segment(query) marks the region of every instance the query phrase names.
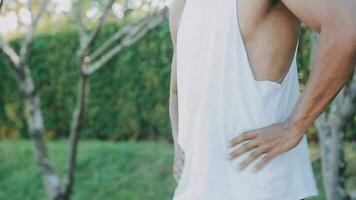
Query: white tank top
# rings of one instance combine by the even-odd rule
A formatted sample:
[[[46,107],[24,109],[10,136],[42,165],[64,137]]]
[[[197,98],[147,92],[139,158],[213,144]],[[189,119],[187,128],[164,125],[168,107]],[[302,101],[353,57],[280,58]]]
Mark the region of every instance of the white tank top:
[[[295,148],[272,159],[266,166],[256,173],[252,171],[254,166],[260,159],[254,162],[242,171],[238,171],[238,164],[250,154],[248,152],[230,162],[227,158],[228,153],[237,148],[229,149],[227,145],[229,141],[244,132],[284,121],[292,111],[298,99],[300,93],[297,73],[296,52],[288,72],[282,83],[266,80],[255,80],[249,62],[239,27],[236,9],[236,0],[187,0],[182,15],[177,35],[177,79],[178,101],[178,143],[185,153],[185,162],[181,176],[173,195],[173,200],[297,200],[318,194],[315,180],[308,152],[307,139],[305,135]],[[168,7],[175,0],[167,0]]]

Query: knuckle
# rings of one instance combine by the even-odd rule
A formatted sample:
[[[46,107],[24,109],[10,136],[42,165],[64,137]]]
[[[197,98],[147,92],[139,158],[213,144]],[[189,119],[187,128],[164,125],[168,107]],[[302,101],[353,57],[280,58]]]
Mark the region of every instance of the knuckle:
[[[259,149],[255,151],[255,155],[258,156],[263,154],[263,152],[264,154],[263,149]]]
[[[261,138],[256,138],[255,141],[258,146],[262,146],[263,144],[263,142],[259,139]]]
[[[261,148],[261,152],[264,153],[265,153],[269,152],[269,148]]]
[[[253,131],[255,132],[251,132],[251,136],[254,137],[258,137],[258,131]]]

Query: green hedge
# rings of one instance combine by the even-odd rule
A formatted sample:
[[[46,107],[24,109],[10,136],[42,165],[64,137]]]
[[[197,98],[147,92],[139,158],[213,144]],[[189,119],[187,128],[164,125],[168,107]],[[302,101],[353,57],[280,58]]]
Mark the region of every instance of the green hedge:
[[[172,50],[167,22],[164,22],[160,27],[152,31],[139,43],[124,51],[105,66],[90,77],[90,89],[88,105],[81,137],[99,138],[124,139],[136,137],[143,138],[161,136],[168,138],[170,133],[170,127],[168,115],[168,104],[170,69],[170,65]],[[78,33],[70,27],[63,31],[55,33],[39,34],[34,41],[29,60],[36,85],[39,89],[45,119],[46,135],[50,137],[67,136],[72,113],[75,103],[78,77],[78,67],[75,55],[78,44]],[[19,93],[15,75],[1,54],[0,61],[0,131],[2,136],[16,137],[17,136],[28,137],[26,125],[23,115],[23,106],[22,97]],[[119,25],[110,25],[105,27],[94,46],[98,45],[119,28]],[[13,41],[13,45],[18,49],[20,39]]]
[[[84,125],[81,136],[88,138],[110,139],[153,138],[161,137],[171,140],[168,107],[170,68],[172,49],[167,20],[162,25],[152,31],[142,40],[117,56],[90,78],[90,91]],[[45,120],[46,132],[47,137],[59,137],[68,136],[70,120],[75,103],[78,77],[78,67],[75,55],[78,44],[78,34],[72,27],[68,26],[61,31],[51,31],[38,34],[34,40],[29,59],[30,65],[36,85],[39,89]],[[0,137],[28,137],[26,124],[23,114],[23,98],[19,93],[15,75],[2,55],[0,53]],[[299,72],[301,83],[305,82],[308,72],[307,67],[309,63],[309,50],[308,30],[304,28],[301,37],[298,56]],[[121,26],[112,24],[105,27],[93,47],[97,46]],[[15,39],[12,43],[18,50],[21,39]]]

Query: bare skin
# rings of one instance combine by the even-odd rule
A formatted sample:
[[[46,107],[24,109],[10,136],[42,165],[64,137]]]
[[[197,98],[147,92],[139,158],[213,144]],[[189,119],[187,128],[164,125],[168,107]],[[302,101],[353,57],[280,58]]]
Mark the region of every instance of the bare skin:
[[[280,2],[273,4],[267,0],[237,0],[237,6],[238,18],[240,23],[240,27],[249,60],[254,76],[256,80],[269,80],[281,83],[285,76],[293,59],[295,48],[298,38],[301,24],[300,20],[296,17]]]
[[[312,29],[320,34],[320,38],[316,56],[310,76],[293,112],[286,121],[262,128],[244,133],[231,141],[230,147],[243,144],[229,155],[231,160],[245,153],[250,153],[247,159],[240,164],[240,169],[243,170],[258,158],[262,156],[262,160],[255,165],[255,170],[258,171],[277,156],[295,147],[300,141],[308,128],[323,111],[344,85],[351,73],[356,63],[356,8],[356,2],[352,0],[316,0],[312,1],[306,0],[281,0],[275,3],[265,0],[257,0],[243,1],[239,0],[239,6],[243,6],[246,10],[241,12],[241,26],[246,42],[246,47],[248,51],[256,78],[282,80],[286,71],[286,67],[291,58],[291,45],[295,42],[300,21],[302,21]],[[267,45],[261,38],[270,38],[274,42]],[[254,17],[249,17],[253,12],[245,11],[257,9]],[[270,56],[264,56],[261,49],[269,52]],[[267,60],[268,65],[262,65]]]
[[[350,75],[356,63],[356,11],[356,0],[316,0],[312,1],[306,0],[273,0],[237,0],[238,17],[241,31],[255,80],[269,80],[281,83],[289,69],[299,34],[301,22],[303,22],[313,30],[321,34],[316,56],[310,76],[293,112],[286,121],[255,130],[247,132],[232,140],[229,148],[243,143],[244,144],[229,155],[231,160],[245,153],[250,153],[249,157],[241,163],[241,170],[245,168],[258,158],[264,158],[255,165],[256,172],[277,156],[295,147],[300,141],[308,128],[323,111],[343,86]],[[176,0],[170,11],[170,22],[172,41],[176,46],[176,32],[179,26],[179,19],[184,8],[185,0]],[[172,77],[176,77],[175,70],[175,58],[172,62]],[[176,82],[171,90],[172,98],[176,97]],[[177,107],[171,104],[170,110],[175,110],[174,115],[178,116]],[[173,117],[172,122],[177,127],[178,121]]]

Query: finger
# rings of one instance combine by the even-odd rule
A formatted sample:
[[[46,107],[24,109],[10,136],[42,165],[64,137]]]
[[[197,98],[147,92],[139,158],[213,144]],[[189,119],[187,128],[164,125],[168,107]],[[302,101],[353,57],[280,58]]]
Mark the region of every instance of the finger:
[[[267,150],[266,148],[259,148],[257,149],[252,152],[251,153],[247,159],[240,164],[240,166],[239,170],[243,170],[244,169],[248,166],[254,161],[268,151]]]
[[[247,142],[245,143],[240,147],[236,150],[233,150],[235,151],[229,153],[229,160],[231,160],[238,157],[239,156],[258,147],[258,143],[254,142]]]
[[[255,168],[255,172],[259,171],[260,170],[266,165],[275,157],[276,157],[276,154],[274,153],[269,153],[265,155],[260,162],[256,164]]]
[[[235,138],[231,140],[228,146],[228,147],[232,147],[241,143],[245,142],[245,141],[253,139],[257,137],[257,133],[253,131],[251,132],[244,133]]]

